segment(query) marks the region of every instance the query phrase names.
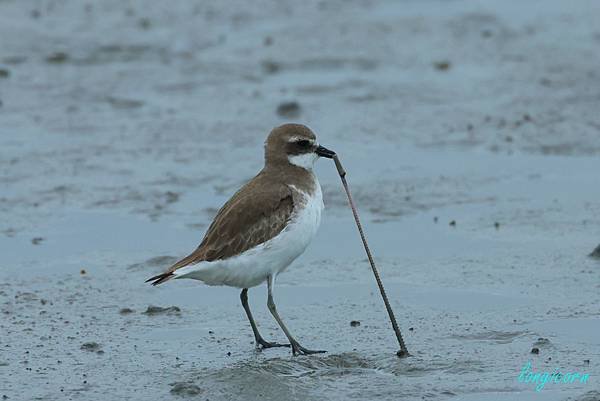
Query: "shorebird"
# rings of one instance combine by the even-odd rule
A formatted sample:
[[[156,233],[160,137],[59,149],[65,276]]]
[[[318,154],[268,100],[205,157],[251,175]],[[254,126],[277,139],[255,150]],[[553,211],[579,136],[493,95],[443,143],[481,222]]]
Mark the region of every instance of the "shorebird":
[[[277,275],[285,270],[299,256],[303,253],[314,237],[320,224],[321,214],[324,207],[321,188],[313,169],[314,164],[319,157],[332,158],[336,153],[318,144],[315,134],[306,126],[298,124],[286,124],[273,129],[265,141],[264,168],[228,200],[218,212],[200,244],[192,253],[175,263],[166,272],[146,280],[156,286],[173,278],[178,279],[186,278],[199,280],[208,285],[222,285],[241,288],[241,302],[252,328],[257,348],[266,348],[286,346],[291,347],[293,355],[325,352],[304,348],[292,335],[280,317],[273,296],[273,288]],[[259,332],[248,304],[248,288],[257,286],[267,282],[268,298],[267,305],[270,312],[287,337],[289,345],[265,341]]]

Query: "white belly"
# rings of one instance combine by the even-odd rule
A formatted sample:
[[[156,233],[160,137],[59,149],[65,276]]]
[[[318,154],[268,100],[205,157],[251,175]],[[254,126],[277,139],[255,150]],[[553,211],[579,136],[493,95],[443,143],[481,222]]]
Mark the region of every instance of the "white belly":
[[[321,213],[324,208],[320,184],[315,176],[315,191],[311,196],[292,187],[294,194],[295,211],[288,225],[277,236],[266,242],[246,251],[239,255],[223,260],[204,262],[182,268],[175,272],[175,278],[188,278],[200,280],[209,285],[224,285],[242,288],[247,288],[259,285],[270,276],[274,276],[283,271],[299,256],[305,251],[317,232],[321,219]]]

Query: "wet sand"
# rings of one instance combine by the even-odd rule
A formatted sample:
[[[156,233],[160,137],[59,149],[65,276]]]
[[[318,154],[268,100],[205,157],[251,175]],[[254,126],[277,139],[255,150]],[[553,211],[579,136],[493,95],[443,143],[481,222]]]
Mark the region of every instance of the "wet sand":
[[[266,2],[255,8],[235,2],[214,6],[184,2],[153,10],[139,2],[90,2],[0,2],[0,387],[0,396],[9,399],[204,399],[532,400],[600,400],[600,264],[591,254],[600,243],[599,113],[598,106],[600,52],[599,7],[593,2],[544,1],[474,3],[458,1],[318,3]],[[323,356],[291,358],[287,349],[257,351],[236,290],[181,280],[154,288],[142,282],[194,248],[220,205],[262,165],[262,142],[271,127],[290,120],[306,123],[318,133],[322,143],[340,154],[373,251],[412,357],[398,360],[396,343],[332,162],[322,160],[317,167],[327,208],[320,232],[308,251],[277,282],[278,310],[305,347],[328,350]],[[516,379],[528,360],[536,370],[590,373],[589,383],[549,384],[540,392]],[[248,293],[255,316],[267,340],[286,340],[266,309],[266,288],[258,287]]]

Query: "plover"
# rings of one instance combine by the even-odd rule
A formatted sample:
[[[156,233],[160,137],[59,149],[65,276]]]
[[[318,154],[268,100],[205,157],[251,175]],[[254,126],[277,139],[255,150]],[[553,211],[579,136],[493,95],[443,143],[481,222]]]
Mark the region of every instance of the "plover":
[[[303,253],[315,235],[320,224],[321,214],[324,207],[321,188],[313,169],[314,162],[320,157],[332,158],[335,153],[317,143],[315,134],[306,126],[298,124],[286,124],[273,129],[266,139],[264,168],[251,180],[235,193],[220,209],[196,250],[173,265],[164,273],[148,279],[155,286],[173,278],[177,279],[186,278],[199,280],[209,285],[222,285],[241,288],[241,302],[252,328],[257,347],[267,348],[291,345],[293,355],[323,353],[302,347],[292,335],[278,314],[273,295],[273,288],[277,275],[282,272],[299,256]],[[257,286],[267,282],[268,296],[268,309],[289,340],[289,345],[265,341],[259,332],[248,304],[248,288]]]

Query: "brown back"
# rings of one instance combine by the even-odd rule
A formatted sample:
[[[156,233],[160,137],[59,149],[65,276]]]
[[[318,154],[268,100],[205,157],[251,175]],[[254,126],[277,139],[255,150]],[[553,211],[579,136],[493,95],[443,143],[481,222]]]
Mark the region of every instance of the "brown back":
[[[174,264],[167,272],[172,272],[182,267],[204,261],[211,261],[229,258],[254,247],[266,241],[280,233],[287,224],[292,214],[294,206],[291,189],[283,183],[272,182],[264,170],[236,192],[232,197],[219,211],[200,244],[194,252]]]

